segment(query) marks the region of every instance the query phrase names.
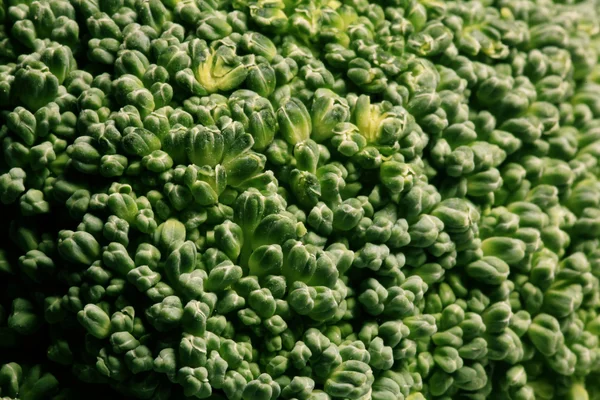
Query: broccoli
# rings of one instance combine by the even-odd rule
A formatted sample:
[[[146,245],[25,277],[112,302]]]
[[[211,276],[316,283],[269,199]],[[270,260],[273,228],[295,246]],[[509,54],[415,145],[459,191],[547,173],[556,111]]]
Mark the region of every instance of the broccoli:
[[[552,400],[600,400],[600,4],[594,0],[113,0],[0,0],[0,399],[61,400],[88,398],[259,400]]]

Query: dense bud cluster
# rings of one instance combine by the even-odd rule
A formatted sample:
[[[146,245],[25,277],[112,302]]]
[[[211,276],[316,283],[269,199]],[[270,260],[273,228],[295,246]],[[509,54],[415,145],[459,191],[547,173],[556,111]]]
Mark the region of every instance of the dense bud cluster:
[[[74,0],[0,0],[0,366],[1,400],[60,400],[90,398],[106,389],[123,398],[151,399],[308,400],[507,400],[600,400],[600,65],[598,61],[600,24],[595,0]]]

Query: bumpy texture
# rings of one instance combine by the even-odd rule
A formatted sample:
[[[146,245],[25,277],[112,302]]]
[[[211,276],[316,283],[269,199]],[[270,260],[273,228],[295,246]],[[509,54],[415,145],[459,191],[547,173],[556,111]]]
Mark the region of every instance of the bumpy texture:
[[[105,390],[111,398],[165,399],[296,400],[600,399],[600,107],[599,24],[596,1],[500,0],[461,1],[411,0],[2,0],[0,10],[0,231],[0,395],[4,399],[39,400],[89,399]]]

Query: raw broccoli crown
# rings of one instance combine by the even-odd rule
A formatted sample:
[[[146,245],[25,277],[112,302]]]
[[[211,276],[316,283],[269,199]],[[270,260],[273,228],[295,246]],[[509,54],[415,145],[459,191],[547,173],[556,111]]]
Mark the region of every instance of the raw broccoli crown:
[[[61,400],[92,398],[282,400],[600,400],[600,23],[597,0],[0,0],[0,399]]]

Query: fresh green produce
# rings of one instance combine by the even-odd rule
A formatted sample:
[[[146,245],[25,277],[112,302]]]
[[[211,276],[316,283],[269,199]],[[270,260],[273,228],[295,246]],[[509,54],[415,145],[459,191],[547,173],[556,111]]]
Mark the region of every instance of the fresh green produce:
[[[107,399],[351,400],[600,400],[600,2],[583,0],[0,0],[0,399],[30,400]]]

